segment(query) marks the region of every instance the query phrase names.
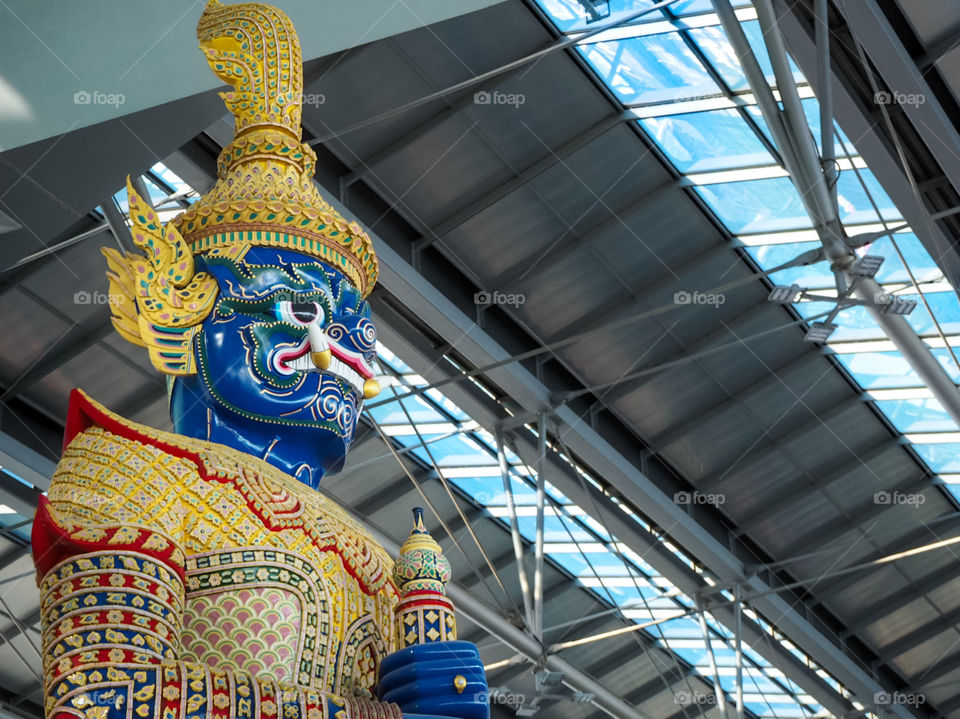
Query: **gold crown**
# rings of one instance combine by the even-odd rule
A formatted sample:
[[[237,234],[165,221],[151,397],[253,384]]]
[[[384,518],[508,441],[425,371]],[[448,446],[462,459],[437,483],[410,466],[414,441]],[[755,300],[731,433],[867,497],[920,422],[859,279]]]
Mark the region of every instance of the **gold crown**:
[[[218,161],[218,180],[212,189],[190,208],[171,221],[193,255],[213,249],[238,245],[269,246],[308,254],[341,270],[365,296],[371,291],[378,277],[378,263],[370,238],[356,222],[349,223],[320,196],[313,179],[316,156],[311,147],[301,142],[302,64],[298,38],[289,18],[280,10],[258,2],[223,6],[218,0],[209,0],[197,28],[200,47],[215,74],[234,89],[220,95],[235,118],[234,140],[221,151]]]

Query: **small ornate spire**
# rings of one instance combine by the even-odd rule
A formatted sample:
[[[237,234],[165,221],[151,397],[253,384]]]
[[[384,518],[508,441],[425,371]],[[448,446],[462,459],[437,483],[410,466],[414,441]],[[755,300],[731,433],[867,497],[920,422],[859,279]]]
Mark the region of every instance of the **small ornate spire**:
[[[450,565],[439,545],[425,528],[422,507],[413,509],[414,525],[409,536],[400,549],[400,554],[394,566],[393,577],[399,591],[400,599],[395,609],[399,646],[403,647],[417,644],[456,639],[456,627],[453,607],[445,592],[445,586],[451,577]]]

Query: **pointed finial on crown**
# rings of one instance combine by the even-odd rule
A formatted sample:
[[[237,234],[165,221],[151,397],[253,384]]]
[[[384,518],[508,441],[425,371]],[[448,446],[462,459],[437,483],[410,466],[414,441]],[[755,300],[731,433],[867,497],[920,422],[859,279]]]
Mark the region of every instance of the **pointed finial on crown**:
[[[451,577],[450,565],[439,545],[425,528],[422,507],[413,509],[414,525],[408,538],[401,547],[399,556],[394,566],[393,577],[399,591],[400,600],[394,609],[400,647],[437,641],[447,641],[456,639],[456,626],[453,605],[446,596],[445,586]]]
[[[320,196],[313,179],[317,154],[302,140],[303,71],[300,44],[292,23],[284,12],[267,4],[252,2],[225,5],[217,0],[208,0],[196,30],[201,49],[213,72],[233,89],[220,95],[235,119],[234,140],[222,150],[218,159],[218,183],[197,202],[172,221],[195,254],[236,245],[257,245],[289,249],[310,255],[339,269],[366,297],[378,278],[378,262],[370,239],[358,223],[348,222]]]
[[[422,507],[413,508],[414,524],[412,531],[400,549],[400,555],[394,567],[394,578],[402,596],[413,591],[432,591],[445,595],[444,585],[451,579],[450,566],[439,545],[425,528]]]

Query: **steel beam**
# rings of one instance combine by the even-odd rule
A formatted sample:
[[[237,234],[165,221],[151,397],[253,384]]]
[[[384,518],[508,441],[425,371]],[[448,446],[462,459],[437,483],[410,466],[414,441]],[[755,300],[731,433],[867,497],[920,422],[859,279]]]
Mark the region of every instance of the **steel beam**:
[[[414,251],[421,251],[444,238],[450,232],[538,177],[622,123],[634,119],[632,114],[627,111],[608,117],[592,126],[555,150],[551,150],[547,155],[516,174],[514,178],[498,185],[496,189],[455,211],[432,227],[432,233],[414,241]]]
[[[688,185],[689,181],[678,179],[665,182],[639,198],[620,208],[613,210],[609,216],[588,227],[579,229],[575,226],[566,231],[549,246],[549,252],[544,254],[536,263],[541,272],[566,258],[583,247],[588,246],[594,237],[600,236],[614,228],[623,225],[631,216],[645,208],[651,207],[663,197]],[[492,281],[491,285],[505,290],[510,289],[532,270],[518,266],[504,272]]]
[[[868,309],[873,318],[901,353],[960,429],[960,392],[951,377],[905,318],[899,315],[885,314],[871,305]],[[856,297],[871,302],[885,292],[875,280],[863,278],[858,284],[855,291]]]
[[[820,109],[820,122],[822,153],[822,165],[830,192],[830,199],[835,209],[837,204],[836,172],[835,163],[833,98],[832,87],[830,83],[831,67],[829,20],[829,0],[814,0],[815,34],[818,61],[817,76],[818,97]]]
[[[881,516],[892,510],[898,509],[903,510],[904,506],[893,504],[878,504],[871,495],[871,502],[858,511],[854,511],[831,522],[831,526],[818,525],[793,542],[790,548],[783,552],[787,556],[811,551],[835,541],[855,529],[873,520],[879,523]],[[935,486],[932,479],[927,474],[891,491],[907,494],[914,494],[929,490]],[[842,557],[845,552],[838,550]]]
[[[657,279],[646,283],[636,292],[630,291],[630,297],[616,295],[597,308],[589,308],[544,340],[544,344],[550,344],[567,337],[584,325],[586,318],[604,318],[604,323],[610,323],[639,312],[658,295],[678,285],[686,274],[694,271],[699,267],[716,263],[718,259],[731,260],[729,244],[719,243],[714,247],[695,255],[676,268],[667,268],[668,271]],[[701,288],[687,288],[692,290]]]
[[[879,558],[919,546],[948,537],[960,535],[960,512],[955,515],[950,515],[951,522],[943,524],[937,524],[937,533],[935,533],[930,521],[902,537],[879,545],[877,550],[873,557]],[[864,580],[863,576],[854,573],[848,576],[835,579],[818,592],[814,600],[816,604],[824,605],[833,597],[838,595]]]
[[[506,504],[509,514],[509,522],[513,549],[523,601],[526,623],[527,627],[535,627],[533,608],[534,604],[525,566],[523,541],[520,532],[512,488],[512,483],[507,462],[502,429],[498,426],[495,430],[495,439],[497,451],[498,463],[505,492]]]
[[[62,347],[51,347],[44,356],[16,379],[0,396],[0,402],[6,402],[16,397],[31,386],[84,352],[108,337],[113,331],[113,325],[108,321],[91,330],[87,330],[79,325],[75,325],[67,334],[71,336]]]
[[[534,623],[532,628],[534,637],[542,643],[543,639],[543,612],[544,590],[543,581],[545,517],[546,490],[545,485],[546,447],[547,443],[546,428],[546,414],[541,412],[538,417],[538,452],[536,468],[537,475],[536,482],[536,521],[533,614]]]
[[[784,492],[780,498],[773,500],[766,505],[763,512],[751,517],[746,517],[740,522],[735,534],[739,536],[749,534],[753,528],[793,506],[799,499],[801,495],[805,495],[813,491],[822,491],[835,482],[869,464],[891,451],[903,451],[899,446],[885,437],[882,441],[865,450],[858,451],[853,459],[838,468],[822,474],[816,473],[804,472],[804,476],[810,477],[811,483],[803,486],[795,491]]]
[[[960,193],[960,133],[943,108],[936,94],[930,87],[923,74],[908,53],[898,35],[875,0],[859,0],[855,2],[845,2],[839,8],[852,33],[893,92],[922,97],[925,101],[898,105],[934,154],[956,191]]]
[[[727,399],[708,407],[698,408],[690,417],[678,422],[650,440],[649,445],[659,452],[679,439],[695,433],[702,427],[710,425],[731,408],[738,405],[744,405],[749,399],[767,391],[772,387],[785,383],[782,375],[804,367],[811,362],[824,357],[819,349],[813,348],[793,357],[775,368],[768,368],[760,378],[751,378],[744,382],[745,388],[736,390]]]
[[[652,536],[645,534],[605,495],[583,485],[570,476],[569,468],[552,454],[549,459],[552,470],[551,483],[580,507],[596,507],[612,533],[691,597],[707,586],[701,577],[692,571]],[[845,714],[852,708],[830,688],[810,669],[751,622],[744,622],[745,639],[765,659],[782,670],[822,704],[837,714]],[[379,320],[378,327],[382,341],[429,381],[435,381],[447,376],[446,364],[439,356],[433,346],[417,333],[404,331],[402,322],[387,306],[376,306],[375,311]],[[494,427],[500,419],[488,398],[466,383],[447,385],[443,393],[483,426]],[[536,461],[536,441],[527,432],[519,432],[516,436],[514,448],[524,462],[532,466]],[[601,476],[610,467],[612,473],[622,460],[615,449],[608,447],[597,450],[605,452],[601,457],[618,460],[607,464],[596,475]],[[730,607],[722,606],[710,610],[717,620],[733,627],[733,613]],[[785,602],[779,613],[771,616],[781,618],[780,627],[793,611]],[[530,389],[521,390],[519,383],[510,382],[512,397],[521,396]],[[708,533],[684,513],[682,523],[695,525],[694,531]],[[673,507],[673,502],[658,489],[650,497],[661,497]],[[536,383],[535,379],[526,373],[524,381]],[[446,317],[455,316],[458,311],[450,308]],[[573,433],[568,430],[564,440],[568,442]],[[678,521],[671,519],[672,529],[677,529]],[[582,421],[576,428],[583,429]],[[772,597],[763,597],[761,603]]]
[[[960,563],[951,570],[946,572],[942,569],[937,569],[914,582],[905,588],[865,606],[858,611],[856,620],[848,625],[840,635],[845,638],[856,635],[873,624],[889,617],[908,605],[960,578]]]
[[[131,234],[127,225],[123,214],[118,207],[113,196],[109,196],[100,207],[100,209],[106,219],[109,229],[122,253],[127,253],[135,250]],[[149,196],[142,199],[149,204]]]
[[[912,650],[924,643],[940,635],[957,629],[960,622],[960,607],[939,616],[919,627],[915,628],[899,639],[887,644],[878,646],[878,652],[884,659],[889,666],[895,658]]]
[[[915,63],[920,72],[921,76],[925,76],[928,70],[947,54],[960,47],[960,26],[956,26],[940,39],[930,46],[922,56],[916,58]]]

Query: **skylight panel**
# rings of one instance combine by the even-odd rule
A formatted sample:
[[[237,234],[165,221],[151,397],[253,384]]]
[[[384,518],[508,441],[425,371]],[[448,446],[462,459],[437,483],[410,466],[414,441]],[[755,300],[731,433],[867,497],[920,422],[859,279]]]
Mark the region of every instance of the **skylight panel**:
[[[702,172],[751,166],[774,164],[774,159],[737,110],[729,109],[712,111],[643,119],[639,121],[644,130],[652,137],[681,173]]]
[[[790,285],[795,284],[806,289],[817,288],[834,288],[834,276],[827,263],[818,263],[814,264],[789,268],[770,275],[770,281],[779,285]],[[803,253],[820,247],[820,241],[749,247],[747,251],[761,267],[775,267],[788,262]]]
[[[721,26],[689,30],[690,36],[698,45],[729,87],[734,91],[750,89],[746,79],[735,51]],[[770,84],[775,84],[774,73],[763,40],[759,22],[755,20],[742,23],[743,30],[758,59],[762,71]],[[792,61],[790,65],[797,82],[805,82],[805,78]]]
[[[697,191],[708,205],[732,233],[769,232],[810,227],[811,223],[798,193],[790,180],[786,177],[729,183],[697,187]]]
[[[870,201],[870,197],[880,210],[882,218],[888,221],[902,219],[901,214],[869,169],[860,169],[857,174],[853,170],[841,172],[837,184],[838,205],[841,222],[853,224],[871,222],[877,222],[879,218]],[[860,178],[862,178],[869,192],[870,196],[864,191]]]
[[[893,242],[889,236],[881,238],[866,247],[864,252],[882,256],[886,259],[875,277],[879,283],[909,281],[909,275],[897,252],[898,248],[906,260],[917,282],[931,281],[942,277],[942,271],[936,264],[916,235],[911,232],[902,232],[894,235],[897,247],[894,247]]]
[[[880,327],[876,323],[865,307],[861,306],[854,306],[843,310],[840,316],[843,320],[838,323],[838,328],[830,340],[838,341],[859,341],[885,338],[886,336]],[[831,303],[825,302],[804,302],[794,305],[802,317],[809,317],[829,311],[835,306]]]
[[[606,8],[600,7],[592,13],[587,9],[591,6],[590,0],[537,0],[538,4],[550,17],[560,31],[567,32],[577,29],[590,29],[595,24],[608,24],[628,15],[647,9],[655,4],[654,0],[610,0]],[[663,15],[658,10],[641,17],[648,18],[662,19]]]
[[[409,413],[411,419],[418,424],[425,423],[443,422],[449,419],[439,412],[432,406],[419,397],[413,396],[398,401],[370,408],[369,413],[379,424],[387,424],[408,423],[407,415],[403,412]]]
[[[952,335],[960,334],[960,304],[956,292],[950,291],[924,292],[924,297],[937,319],[941,328],[945,334]],[[924,330],[919,330],[923,333],[936,331],[934,327],[923,324]],[[910,319],[920,311],[922,304],[910,315]],[[920,315],[921,319],[930,315],[925,313]]]
[[[578,48],[601,79],[605,82],[624,104],[657,103],[720,94],[720,90],[697,58],[676,32],[587,45]]]
[[[923,384],[920,378],[902,355],[894,350],[887,352],[857,352],[849,354],[838,354],[837,358],[857,380],[862,387],[868,390],[876,389],[917,387]],[[944,368],[953,378],[955,382],[960,381],[960,374],[947,349],[932,349],[933,354]]]
[[[938,474],[943,473],[960,473],[960,443],[946,443],[944,444],[917,444],[913,447],[920,457],[925,461],[932,471]]]
[[[189,185],[165,165],[159,162],[150,168],[151,173],[155,175],[176,193],[192,194],[196,194],[191,186]]]
[[[431,455],[439,467],[452,466],[466,466],[488,464],[495,464],[495,459],[481,449],[477,443],[466,436],[460,435],[443,438],[428,445],[430,453],[420,446],[418,438],[414,435],[396,438],[406,445],[411,445],[415,447],[412,451],[426,463],[431,464]],[[427,440],[431,437],[424,435]]]
[[[956,430],[956,425],[938,401],[932,397],[925,399],[910,399],[882,400],[876,401],[877,406],[891,421],[898,430],[903,433],[932,432],[943,432]]]
[[[713,12],[714,9],[711,0],[680,0],[670,6],[670,10],[676,15],[680,15],[709,12]],[[734,8],[745,6],[750,4],[750,0],[731,0],[731,4]]]

